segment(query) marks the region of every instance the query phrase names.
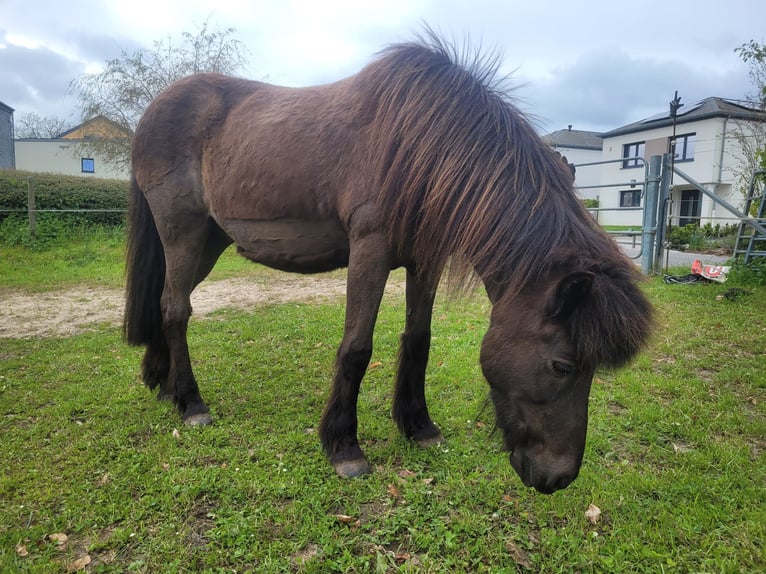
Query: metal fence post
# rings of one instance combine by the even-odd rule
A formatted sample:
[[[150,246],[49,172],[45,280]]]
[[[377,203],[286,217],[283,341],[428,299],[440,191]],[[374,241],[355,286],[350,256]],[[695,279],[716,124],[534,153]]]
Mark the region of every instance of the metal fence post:
[[[36,231],[36,219],[35,196],[34,179],[30,176],[27,177],[28,189],[28,210],[29,230],[30,236],[34,238]]]
[[[642,246],[641,253],[642,257],[641,262],[642,271],[646,274],[650,274],[654,269],[654,258],[655,252],[654,243],[657,239],[657,216],[658,198],[661,178],[662,156],[658,155],[652,155],[649,161],[649,170],[646,183],[644,203],[644,209],[641,240]]]
[[[661,183],[658,201],[657,224],[654,265],[657,272],[661,270],[666,230],[666,225],[668,204],[670,200],[670,189],[672,169],[671,162],[671,156],[668,152],[662,155]]]

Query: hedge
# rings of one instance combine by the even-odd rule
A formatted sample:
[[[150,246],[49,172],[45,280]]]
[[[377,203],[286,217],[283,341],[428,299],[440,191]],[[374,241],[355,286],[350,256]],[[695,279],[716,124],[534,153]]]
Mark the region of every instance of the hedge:
[[[124,225],[128,202],[129,182],[124,180],[118,180],[36,173],[13,170],[0,170],[0,222],[8,218],[26,218],[28,206],[28,178],[32,176],[35,193],[35,206],[37,210],[121,210],[114,211],[72,212],[55,213],[62,221],[113,226]]]

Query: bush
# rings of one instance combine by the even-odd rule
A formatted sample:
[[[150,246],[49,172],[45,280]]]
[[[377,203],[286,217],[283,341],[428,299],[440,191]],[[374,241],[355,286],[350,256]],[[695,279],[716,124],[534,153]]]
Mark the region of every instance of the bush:
[[[583,199],[582,202],[585,208],[598,208],[599,206],[599,200],[597,199]]]
[[[33,179],[35,194],[35,206],[37,210],[117,210],[119,211],[51,212],[65,226],[80,227],[84,225],[123,226],[125,222],[125,210],[127,210],[129,185],[128,181],[34,173],[11,170],[0,170],[0,223],[7,219],[16,220],[22,219],[26,221],[28,205],[28,177]],[[44,213],[37,213],[38,222]]]
[[[707,223],[701,227],[695,224],[689,224],[683,227],[672,227],[667,236],[667,242],[674,248],[685,250],[687,248],[694,250],[715,249],[732,249],[738,227],[737,225],[726,225],[722,227],[719,223],[714,226],[710,223]]]
[[[755,257],[746,265],[742,259],[733,260],[732,267],[728,275],[728,281],[742,285],[757,286],[766,286],[766,257]]]

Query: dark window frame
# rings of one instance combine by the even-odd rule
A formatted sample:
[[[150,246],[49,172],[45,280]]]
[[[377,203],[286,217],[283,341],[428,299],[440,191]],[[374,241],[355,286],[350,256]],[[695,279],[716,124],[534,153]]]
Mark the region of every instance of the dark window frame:
[[[681,134],[670,138],[671,149],[673,149],[673,141],[675,141],[674,160],[675,163],[684,162],[689,162],[694,161],[694,154],[696,145],[696,132],[691,132],[693,133]]]
[[[645,141],[639,141],[626,144],[623,145],[623,152],[622,156],[623,160],[621,168],[626,169],[644,167],[643,160],[645,153]]]
[[[631,207],[641,207],[641,196],[642,192],[638,189],[631,189],[629,190],[624,190],[620,191],[620,208]]]
[[[95,173],[95,162],[94,158],[84,157],[81,160],[81,173]]]

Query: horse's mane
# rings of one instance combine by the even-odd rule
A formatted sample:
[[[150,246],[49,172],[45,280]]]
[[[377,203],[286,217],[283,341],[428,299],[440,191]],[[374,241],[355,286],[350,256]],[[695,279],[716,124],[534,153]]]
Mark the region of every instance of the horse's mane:
[[[486,279],[502,282],[505,288],[517,293],[549,271],[563,252],[582,254],[584,246],[594,261],[623,260],[614,244],[594,223],[574,193],[571,168],[537,136],[529,122],[516,107],[498,74],[499,59],[466,49],[460,51],[428,30],[417,42],[394,45],[383,51],[378,59],[361,72],[376,99],[377,115],[372,124],[373,160],[380,178],[380,202],[392,218],[389,231],[392,242],[404,237],[411,245],[399,245],[419,261],[427,262],[428,268],[419,271],[439,270],[451,255],[450,278],[462,284],[470,279],[474,268]]]

